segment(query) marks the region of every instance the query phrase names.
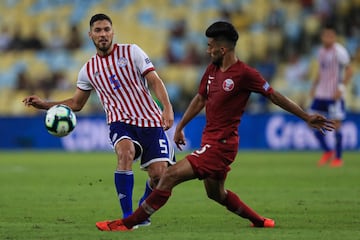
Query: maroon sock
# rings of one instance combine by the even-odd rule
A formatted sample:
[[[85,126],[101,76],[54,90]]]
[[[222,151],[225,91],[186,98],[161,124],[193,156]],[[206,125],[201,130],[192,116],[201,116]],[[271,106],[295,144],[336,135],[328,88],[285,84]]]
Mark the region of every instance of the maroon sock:
[[[129,229],[138,224],[146,220],[151,215],[165,204],[171,195],[171,191],[164,191],[156,189],[154,189],[152,193],[149,196],[133,214],[122,220],[124,225]]]
[[[264,220],[264,218],[259,215],[253,210],[243,202],[240,199],[236,194],[228,190],[227,191],[227,196],[224,202],[223,201],[223,205],[227,207],[228,210],[242,217],[250,220],[255,225],[259,225],[263,224]]]

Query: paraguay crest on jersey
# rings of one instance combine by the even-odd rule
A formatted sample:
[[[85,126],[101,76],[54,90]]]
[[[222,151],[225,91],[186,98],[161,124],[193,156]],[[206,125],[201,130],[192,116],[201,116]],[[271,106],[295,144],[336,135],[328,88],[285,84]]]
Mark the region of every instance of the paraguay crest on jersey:
[[[126,58],[122,57],[120,57],[117,62],[118,66],[122,68],[126,66],[128,62],[128,60]]]

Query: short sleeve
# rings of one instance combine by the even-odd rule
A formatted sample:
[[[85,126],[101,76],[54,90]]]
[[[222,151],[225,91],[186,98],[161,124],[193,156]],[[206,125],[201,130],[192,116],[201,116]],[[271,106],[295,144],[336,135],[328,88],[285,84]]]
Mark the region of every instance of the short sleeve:
[[[93,90],[93,86],[91,85],[90,80],[87,73],[87,69],[86,68],[87,64],[85,64],[81,69],[79,72],[77,82],[77,87],[82,90],[89,91],[89,90]]]
[[[132,44],[131,47],[132,56],[134,60],[136,67],[142,75],[143,76],[145,76],[148,72],[156,70],[155,69],[155,68],[147,54],[137,45],[136,44]]]
[[[349,64],[350,62],[350,57],[346,49],[341,45],[337,43],[336,45],[335,43],[335,48],[338,59],[338,60],[341,64],[341,65],[345,66]]]
[[[248,91],[259,93],[265,96],[268,96],[272,94],[274,90],[273,89],[270,85],[261,75],[258,71],[248,66],[247,65],[245,73],[246,81],[246,86]]]

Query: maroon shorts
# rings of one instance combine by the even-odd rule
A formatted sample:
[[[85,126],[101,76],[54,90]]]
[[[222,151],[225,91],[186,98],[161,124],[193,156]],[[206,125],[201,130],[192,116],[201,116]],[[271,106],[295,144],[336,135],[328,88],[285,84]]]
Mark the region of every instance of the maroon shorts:
[[[211,178],[217,180],[226,180],[227,172],[231,170],[229,165],[234,161],[237,153],[237,146],[224,146],[220,143],[215,145],[206,144],[200,149],[193,152],[186,157],[190,163],[196,175],[199,179]]]

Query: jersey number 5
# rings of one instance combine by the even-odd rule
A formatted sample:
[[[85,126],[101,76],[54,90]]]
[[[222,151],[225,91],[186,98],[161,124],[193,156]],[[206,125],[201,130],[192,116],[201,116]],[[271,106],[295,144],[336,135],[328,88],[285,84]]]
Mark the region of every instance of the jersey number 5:
[[[199,155],[204,153],[207,149],[211,147],[211,145],[207,144],[206,144],[200,149],[195,151],[195,153]]]
[[[159,139],[159,144],[161,149],[161,153],[166,154],[168,153],[168,148],[166,140],[162,139]]]

